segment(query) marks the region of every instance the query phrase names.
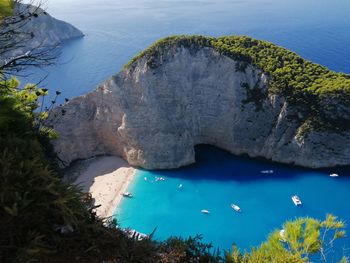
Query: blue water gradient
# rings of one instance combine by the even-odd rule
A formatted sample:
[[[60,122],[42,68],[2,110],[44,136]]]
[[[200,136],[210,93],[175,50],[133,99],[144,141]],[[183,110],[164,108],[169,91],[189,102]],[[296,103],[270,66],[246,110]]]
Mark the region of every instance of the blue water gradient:
[[[116,218],[122,227],[130,227],[144,233],[150,233],[157,227],[155,238],[162,240],[172,235],[185,237],[197,234],[203,234],[205,240],[223,249],[230,249],[233,242],[243,249],[248,249],[252,246],[256,246],[266,239],[268,234],[273,230],[281,227],[284,221],[298,217],[309,216],[323,220],[328,212],[338,216],[345,221],[349,221],[350,211],[350,169],[337,169],[318,171],[294,167],[241,157],[235,157],[224,151],[208,146],[199,146],[196,150],[196,164],[184,168],[173,170],[151,172],[147,171],[139,171],[134,181],[127,189],[135,195],[133,199],[123,199],[116,211]],[[303,205],[299,207],[295,206],[291,199],[294,194],[300,195]],[[342,253],[341,248],[343,244],[350,248],[350,240],[347,238],[338,243],[338,253]],[[231,202],[241,206],[242,212],[237,214],[230,206]],[[338,172],[341,177],[333,178],[328,175],[332,172]],[[209,215],[200,213],[203,208],[211,211]],[[273,174],[262,174],[266,170],[274,170]],[[166,181],[155,181],[155,177],[163,177]],[[182,188],[177,187],[182,184]]]
[[[83,94],[94,89],[99,83],[120,71],[123,65],[127,63],[131,58],[160,38],[176,34],[200,34],[212,36],[233,35],[247,35],[260,39],[267,40],[292,50],[312,61],[326,66],[334,70],[350,73],[350,1],[346,0],[206,0],[76,0],[49,0],[47,6],[48,12],[58,18],[69,22],[81,29],[87,35],[82,39],[73,41],[62,46],[60,59],[55,67],[29,70],[33,74],[21,80],[24,82],[37,82],[44,77],[48,77],[41,83],[50,89],[52,94],[57,90],[63,91],[58,101],[63,102],[65,97],[69,98]]]

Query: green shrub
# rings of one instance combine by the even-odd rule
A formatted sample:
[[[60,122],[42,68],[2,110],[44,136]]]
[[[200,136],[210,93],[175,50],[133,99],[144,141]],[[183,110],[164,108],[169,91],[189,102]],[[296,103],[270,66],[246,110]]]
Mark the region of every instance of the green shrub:
[[[11,15],[13,11],[13,1],[11,0],[0,0],[0,20],[3,19],[3,18]]]
[[[180,47],[188,48],[191,52],[195,52],[204,47],[210,47],[221,54],[229,57],[236,61],[236,71],[245,71],[248,65],[253,65],[269,76],[268,81],[268,91],[270,95],[275,94],[285,97],[288,102],[296,107],[302,114],[305,118],[296,120],[302,123],[307,120],[312,120],[311,125],[313,129],[328,130],[339,132],[350,130],[350,116],[342,116],[337,111],[337,106],[349,107],[350,103],[350,76],[342,73],[337,73],[317,64],[313,63],[302,58],[295,53],[266,41],[257,40],[246,36],[231,36],[215,38],[194,35],[196,36],[174,36],[165,38],[158,41],[135,57],[124,67],[131,70],[139,59],[146,59],[150,68],[155,68],[160,66],[163,62],[164,54],[173,49]],[[326,108],[322,107],[322,102],[330,97],[333,101],[334,106]],[[252,96],[256,99],[262,100],[265,97],[257,93],[254,88]],[[259,104],[261,105],[261,101],[254,100]]]
[[[172,237],[165,241],[159,244],[159,251],[161,255],[161,262],[170,262],[174,263],[191,262],[212,262],[210,263],[218,262],[222,262],[222,258],[220,254],[219,250],[215,251],[211,244],[207,244],[202,242],[202,236],[198,235],[193,238],[191,236],[187,239]]]
[[[310,262],[310,257],[317,255],[319,259],[320,257],[322,262],[335,262],[334,254],[329,252],[336,240],[344,237],[345,233],[344,229],[345,225],[343,221],[339,220],[334,215],[328,215],[324,221],[320,221],[312,218],[299,218],[293,221],[287,221],[283,226],[284,233],[282,235],[279,229],[275,231],[269,236],[267,241],[257,248],[252,248],[250,253],[246,252],[242,254],[235,246],[233,252],[227,255],[226,259],[228,263],[254,263],[259,262],[263,263],[274,262],[279,263],[292,262],[299,263]],[[340,262],[348,262],[347,258],[343,257]]]

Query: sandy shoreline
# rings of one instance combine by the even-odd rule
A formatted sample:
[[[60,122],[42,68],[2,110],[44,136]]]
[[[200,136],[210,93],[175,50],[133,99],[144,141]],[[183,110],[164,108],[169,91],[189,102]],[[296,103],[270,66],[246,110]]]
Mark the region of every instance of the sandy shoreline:
[[[99,217],[103,218],[112,216],[114,211],[123,197],[121,194],[126,191],[127,188],[132,181],[136,173],[136,169],[132,168],[129,164],[119,157],[111,156],[106,156],[102,157],[98,157],[92,160],[87,161],[83,161],[79,165],[84,167],[75,172],[76,176],[75,184],[77,184],[82,188],[83,192],[90,192],[95,201],[95,205],[102,205],[96,209],[96,212]]]

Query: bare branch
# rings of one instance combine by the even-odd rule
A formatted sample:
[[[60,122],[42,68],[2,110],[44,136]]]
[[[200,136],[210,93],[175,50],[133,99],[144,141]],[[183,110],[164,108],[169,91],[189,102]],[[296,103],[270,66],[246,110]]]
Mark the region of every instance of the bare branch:
[[[28,25],[32,19],[36,19],[42,15],[47,15],[46,11],[42,8],[43,4],[43,0],[32,0],[25,5],[22,0],[14,0],[14,9],[12,15],[3,19],[0,23],[0,67],[1,79],[5,79],[12,75],[19,76],[21,71],[29,67],[41,67],[54,64],[58,55],[57,46],[46,46],[43,42],[34,44],[35,46],[29,44],[35,36],[28,26]]]

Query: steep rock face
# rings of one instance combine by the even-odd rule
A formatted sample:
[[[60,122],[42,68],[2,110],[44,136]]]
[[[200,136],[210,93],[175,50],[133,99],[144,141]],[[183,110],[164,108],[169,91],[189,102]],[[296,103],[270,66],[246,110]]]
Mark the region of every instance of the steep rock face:
[[[27,4],[17,3],[15,7],[14,13],[18,15],[23,15],[25,16],[30,13],[36,14],[29,19],[26,19],[13,25],[14,30],[22,34],[17,34],[17,38],[25,44],[20,47],[5,54],[1,56],[7,58],[24,54],[25,52],[35,50],[39,48],[47,48],[54,47],[68,40],[83,37],[84,35],[81,31],[69,23],[56,19],[40,8]]]
[[[78,97],[53,111],[48,121],[59,133],[59,138],[53,143],[60,158],[67,164],[76,159],[82,159],[101,154],[109,154],[123,156],[130,164],[148,169],[175,168],[194,162],[194,146],[198,144],[209,144],[226,150],[234,154],[247,154],[253,157],[263,157],[278,162],[295,164],[310,167],[321,167],[350,164],[350,149],[345,146],[350,144],[350,132],[337,133],[312,131],[306,137],[302,135],[302,124],[294,116],[299,114],[296,109],[290,106],[282,96],[268,95],[268,76],[256,67],[249,65],[243,70],[237,70],[237,61],[216,52],[213,48],[205,47],[195,50],[181,46],[175,46],[162,53],[158,67],[151,67],[146,57],[139,58],[135,63],[102,84],[94,91],[84,96]]]

